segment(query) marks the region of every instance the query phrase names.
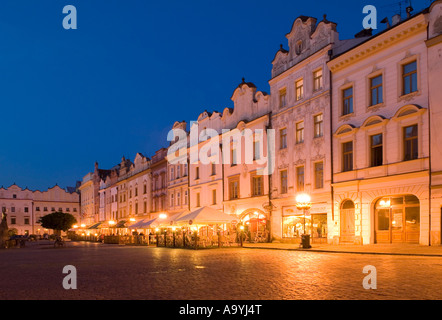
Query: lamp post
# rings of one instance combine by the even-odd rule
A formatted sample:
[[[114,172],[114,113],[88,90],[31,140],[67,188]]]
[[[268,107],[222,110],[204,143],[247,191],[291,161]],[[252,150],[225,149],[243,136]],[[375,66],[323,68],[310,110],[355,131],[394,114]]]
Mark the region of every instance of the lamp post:
[[[305,227],[306,211],[310,209],[312,205],[311,201],[311,197],[307,194],[305,193],[301,193],[296,196],[296,206],[298,210],[303,210],[303,214],[304,218],[303,223],[303,229],[302,242],[303,248],[310,248],[310,240],[306,233]],[[306,239],[305,241],[303,240]]]
[[[240,225],[240,227],[239,227],[241,231],[240,232],[240,244],[242,248],[243,246],[243,239],[244,229],[244,225]]]

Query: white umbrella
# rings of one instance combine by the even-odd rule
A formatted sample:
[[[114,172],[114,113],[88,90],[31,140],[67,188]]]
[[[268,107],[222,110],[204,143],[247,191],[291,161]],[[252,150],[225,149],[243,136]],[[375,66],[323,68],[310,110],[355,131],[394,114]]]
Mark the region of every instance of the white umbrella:
[[[180,218],[189,213],[189,211],[188,210],[184,210],[186,211],[179,212],[161,221],[160,221],[159,225],[162,227],[167,227],[176,225],[176,221]]]
[[[210,207],[202,207],[183,216],[176,220],[176,224],[187,224],[191,225],[200,224],[206,225],[211,224],[221,224],[230,223],[235,220],[237,220],[237,216],[227,214],[221,211],[214,209]]]

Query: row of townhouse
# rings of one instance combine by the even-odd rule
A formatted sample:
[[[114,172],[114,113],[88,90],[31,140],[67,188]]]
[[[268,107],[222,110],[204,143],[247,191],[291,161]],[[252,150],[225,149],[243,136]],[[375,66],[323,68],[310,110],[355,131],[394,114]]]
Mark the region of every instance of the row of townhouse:
[[[6,212],[7,216],[7,221],[9,229],[16,229],[18,235],[28,235],[33,234],[42,235],[46,233],[52,233],[52,230],[45,229],[38,222],[42,216],[58,211],[72,214],[78,221],[80,218],[80,206],[79,195],[76,191],[76,187],[70,187],[63,189],[57,185],[45,191],[41,191],[37,190],[33,191],[26,188],[23,189],[14,184],[7,188],[0,187],[0,202],[1,212]]]
[[[233,108],[226,108],[221,112],[202,112],[194,123],[175,122],[168,138],[170,145],[160,150],[150,159],[138,154],[134,164],[125,160],[111,170],[96,169],[84,178],[82,188],[82,212],[94,222],[109,219],[126,219],[134,215],[154,217],[161,212],[170,214],[207,206],[235,215],[252,237],[268,234],[272,240],[296,241],[305,231],[312,236],[313,242],[328,243],[418,243],[427,245],[441,243],[442,179],[442,137],[437,131],[442,122],[442,92],[439,81],[442,71],[442,1],[437,0],[424,10],[402,19],[396,15],[393,25],[375,35],[369,30],[360,31],[353,39],[340,40],[336,23],[327,20],[326,16],[320,21],[313,17],[301,16],[296,19],[287,35],[288,49],[280,48],[274,57],[269,94],[258,90],[254,84],[243,80],[232,93]],[[296,207],[296,195],[307,192],[311,198],[311,206],[306,215]],[[116,204],[115,209],[106,209],[106,204]],[[138,188],[138,193],[130,192],[131,188]]]

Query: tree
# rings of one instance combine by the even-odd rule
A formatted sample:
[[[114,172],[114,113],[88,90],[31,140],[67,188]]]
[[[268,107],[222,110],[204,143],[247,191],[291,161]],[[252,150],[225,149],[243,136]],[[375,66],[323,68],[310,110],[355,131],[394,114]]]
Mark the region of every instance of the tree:
[[[62,231],[66,231],[72,228],[73,225],[77,223],[76,218],[72,215],[68,213],[64,213],[60,211],[43,216],[36,222],[40,223],[43,228],[49,229],[53,229],[58,234]]]

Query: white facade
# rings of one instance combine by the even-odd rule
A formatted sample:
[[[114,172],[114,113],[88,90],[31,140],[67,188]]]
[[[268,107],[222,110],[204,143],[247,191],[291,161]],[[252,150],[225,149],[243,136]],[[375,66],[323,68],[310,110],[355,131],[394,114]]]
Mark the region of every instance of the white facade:
[[[429,75],[432,71],[428,61],[427,32],[430,15],[425,11],[371,38],[367,41],[335,57],[328,63],[333,75],[332,109],[334,218],[333,228],[330,232],[335,243],[418,243],[423,244],[440,243],[440,207],[430,213],[430,134],[429,107],[440,110],[440,102],[429,105]],[[432,220],[433,239],[430,239],[430,215]],[[431,10],[440,10],[440,2]],[[440,159],[434,158],[435,163],[440,163]]]
[[[45,191],[32,191],[28,189],[22,189],[15,184],[7,188],[0,188],[0,205],[3,211],[5,209],[8,216],[7,219],[9,229],[17,229],[18,234],[22,235],[27,234],[36,234],[41,235],[45,233],[50,233],[53,231],[45,229],[37,222],[42,216],[58,211],[72,214],[80,222],[80,209],[79,196],[76,192],[70,193],[56,185],[56,186]]]

